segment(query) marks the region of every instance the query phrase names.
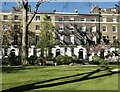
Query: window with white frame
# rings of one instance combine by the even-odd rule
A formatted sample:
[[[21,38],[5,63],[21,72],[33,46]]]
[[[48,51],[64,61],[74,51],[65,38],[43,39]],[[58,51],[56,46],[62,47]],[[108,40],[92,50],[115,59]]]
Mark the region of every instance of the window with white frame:
[[[69,31],[74,31],[74,27],[72,26],[71,25]]]
[[[69,21],[74,21],[74,17],[70,17]]]
[[[107,39],[107,36],[105,35],[101,37],[104,39],[102,40]]]
[[[113,37],[113,41],[115,41],[117,38],[118,37],[114,35]]]
[[[106,22],[107,20],[106,16],[105,18],[104,16],[102,19],[102,22]]]
[[[111,9],[111,11],[116,12],[116,9]]]
[[[64,52],[67,52],[67,48],[63,49],[66,51]]]
[[[82,26],[81,29],[81,31],[84,31],[82,32],[86,31],[86,26]]]
[[[74,55],[74,48],[71,48],[71,54]]]
[[[86,18],[81,18],[81,21],[86,21]]]
[[[6,24],[3,25],[3,30],[8,30],[8,25]]]
[[[59,27],[59,31],[63,31],[64,30],[64,26],[61,24]]]
[[[107,26],[103,25],[102,27],[102,31],[105,31],[106,33],[107,29]]]
[[[114,18],[113,17],[112,22],[116,22],[116,18]]]
[[[64,35],[61,35],[60,38],[60,42],[63,43]]]
[[[19,25],[14,24],[16,25],[14,25],[14,30],[17,31],[19,30]]]
[[[40,26],[38,25],[36,25],[36,30],[40,30]]]
[[[15,15],[14,18],[14,20],[19,20],[19,19],[18,15]]]
[[[35,40],[35,44],[37,44],[38,43],[40,38],[39,35],[36,35]]]
[[[92,32],[96,32],[96,26],[94,26],[90,29],[92,29]]]
[[[93,22],[96,22],[96,18],[94,18],[90,20]]]
[[[104,12],[106,12],[106,9],[102,8],[104,9],[100,9]]]
[[[8,15],[4,15],[3,18],[3,20],[8,20]]]
[[[36,21],[40,21],[40,16],[36,16]]]
[[[70,39],[72,44],[74,44],[74,35],[70,35]]]
[[[117,26],[112,26],[112,30],[113,32],[117,32]]]
[[[17,45],[18,43],[18,36],[16,35],[14,35],[14,45]]]
[[[64,18],[63,17],[59,17],[59,21],[64,21]]]

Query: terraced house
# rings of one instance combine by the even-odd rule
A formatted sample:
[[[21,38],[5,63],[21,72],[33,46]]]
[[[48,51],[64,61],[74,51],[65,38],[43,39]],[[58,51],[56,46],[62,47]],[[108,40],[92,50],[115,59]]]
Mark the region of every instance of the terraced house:
[[[59,50],[57,50],[62,52],[61,54],[70,56],[75,55],[78,57],[82,55],[79,55],[82,49],[83,51],[84,52],[80,54],[83,54],[83,57],[81,58],[85,58],[86,53],[86,49],[82,47],[87,46],[94,45],[100,42],[100,37],[99,33],[100,28],[99,23],[99,14],[80,14],[77,12],[71,13],[59,12],[55,12],[55,28],[57,36],[59,43]]]
[[[87,47],[96,45],[97,44],[103,42],[108,43],[109,40],[110,44],[112,44],[113,43],[115,39],[120,39],[120,18],[119,13],[120,11],[116,7],[114,8],[104,9],[97,6],[94,6],[89,14],[80,14],[76,9],[73,13],[61,12],[57,12],[55,11],[51,13],[37,13],[35,17],[29,27],[29,35],[28,39],[29,51],[29,56],[33,55],[35,47],[39,39],[40,26],[40,22],[44,20],[43,19],[46,14],[51,17],[53,25],[55,26],[55,31],[57,44],[55,46],[52,50],[54,57],[59,55],[60,54],[62,55],[75,56],[79,58],[85,58],[87,54]],[[17,8],[15,7],[14,6],[12,11],[8,13],[2,12],[0,14],[0,20],[2,21],[3,39],[2,37],[3,56],[5,56],[9,54],[11,49],[15,49],[16,51],[16,55],[18,55],[20,51],[19,52],[21,45],[21,40],[22,32],[21,34],[22,26],[22,12]],[[30,8],[29,7],[28,19],[28,21],[32,14],[32,13]],[[6,33],[10,30],[9,34]],[[10,40],[7,39],[9,38]]]
[[[100,16],[100,31],[102,34],[102,39],[105,41],[107,38],[109,40],[111,44],[113,43],[115,39],[120,39],[120,11],[119,7],[116,6],[112,8],[101,8],[97,6],[94,6],[94,7],[91,11],[92,14],[99,14]]]

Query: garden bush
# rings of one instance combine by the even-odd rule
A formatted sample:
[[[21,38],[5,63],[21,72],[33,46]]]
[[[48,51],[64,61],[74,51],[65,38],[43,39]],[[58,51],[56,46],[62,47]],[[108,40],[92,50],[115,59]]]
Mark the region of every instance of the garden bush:
[[[37,64],[37,56],[35,55],[31,55],[28,59],[30,65],[34,65]]]
[[[56,57],[56,63],[60,65],[63,64],[68,64],[72,63],[72,57],[59,55],[59,56]]]
[[[8,65],[8,57],[3,57],[2,60],[2,65]]]
[[[15,65],[21,65],[22,64],[21,60],[21,56],[19,55],[15,57]]]
[[[92,59],[94,59],[88,63],[91,63],[89,64],[100,65],[108,65],[108,61],[104,59],[99,57],[100,56],[95,55],[95,57],[94,55]]]

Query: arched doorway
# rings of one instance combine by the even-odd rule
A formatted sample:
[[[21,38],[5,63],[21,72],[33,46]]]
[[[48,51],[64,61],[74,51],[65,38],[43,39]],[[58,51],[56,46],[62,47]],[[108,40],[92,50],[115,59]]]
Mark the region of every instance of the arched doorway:
[[[83,49],[79,49],[78,56],[79,59],[83,59]]]
[[[56,49],[56,58],[59,54],[60,56],[60,49]]]

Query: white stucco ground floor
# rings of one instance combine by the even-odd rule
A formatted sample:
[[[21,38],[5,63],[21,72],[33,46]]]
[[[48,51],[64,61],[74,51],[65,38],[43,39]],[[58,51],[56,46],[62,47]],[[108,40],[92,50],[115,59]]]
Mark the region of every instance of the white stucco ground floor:
[[[61,55],[65,56],[66,55],[71,57],[75,57],[79,59],[82,58],[82,59],[86,59],[86,58],[88,55],[88,50],[84,47],[83,47],[80,45],[57,45],[53,48],[52,49],[52,53],[53,57],[58,57],[56,56]],[[1,52],[1,56],[6,57],[9,55],[11,50],[14,50],[16,56],[20,55],[19,54],[20,49],[16,46],[10,46],[6,49],[7,48],[2,48],[0,54]],[[34,51],[36,51],[36,55],[39,57],[41,53],[40,49],[35,49],[35,46],[30,46],[32,47],[29,47],[28,53],[28,57],[31,57],[29,56],[34,55]],[[89,57],[89,61],[91,61],[93,56],[97,54],[99,56],[101,55],[101,51],[98,50],[96,54],[96,51],[94,51],[94,47],[91,47],[90,50],[89,55],[90,53]],[[113,47],[111,48],[107,49],[109,48],[104,49],[103,55],[105,56],[108,54],[108,50],[110,52],[117,50],[118,51],[119,49],[118,48],[116,49]],[[45,58],[48,53],[48,51],[46,51],[44,56]]]

